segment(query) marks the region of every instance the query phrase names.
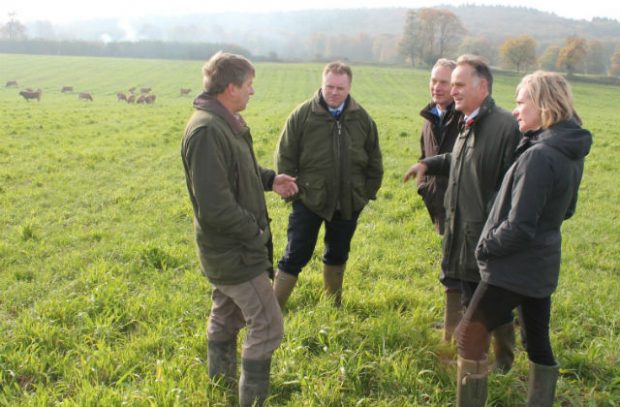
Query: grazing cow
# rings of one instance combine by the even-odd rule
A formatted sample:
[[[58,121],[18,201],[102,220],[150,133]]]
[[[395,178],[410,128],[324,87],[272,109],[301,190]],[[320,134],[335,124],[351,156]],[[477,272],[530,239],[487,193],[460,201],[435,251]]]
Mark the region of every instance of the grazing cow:
[[[10,80],[6,82],[5,86],[6,88],[13,87],[18,87],[18,84],[16,80]]]
[[[189,95],[191,91],[191,89],[189,88],[181,88],[180,91],[180,95],[182,96]]]
[[[139,104],[144,104],[145,102],[146,97],[145,95],[141,95],[137,98],[136,103]]]
[[[28,89],[29,90],[20,91],[19,94],[25,98],[25,100],[29,101],[31,99],[35,99],[38,101],[40,101],[41,94],[41,90],[39,88],[35,91]]]
[[[119,92],[115,95],[117,96],[117,101],[127,101],[127,97],[123,92]]]
[[[61,93],[69,93],[73,92],[73,87],[71,86],[63,86],[61,90]]]
[[[135,103],[135,95],[132,94],[127,97],[127,103],[131,104]]]
[[[93,100],[92,94],[89,92],[80,92],[78,96],[78,99],[81,100],[88,100],[92,102]]]
[[[152,94],[145,96],[144,102],[147,104],[152,104],[154,103],[156,99],[156,95]]]
[[[133,87],[127,90],[132,94],[134,94],[136,89],[136,87]]]
[[[141,88],[140,90],[142,94],[146,94],[150,92],[151,92],[151,88],[150,87],[148,88],[144,87],[146,88]]]

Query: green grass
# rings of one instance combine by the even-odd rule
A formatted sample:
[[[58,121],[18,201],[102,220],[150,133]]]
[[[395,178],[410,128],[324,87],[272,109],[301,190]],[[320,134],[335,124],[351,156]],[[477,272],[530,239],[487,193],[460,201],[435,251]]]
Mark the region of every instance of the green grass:
[[[140,406],[230,405],[236,401],[234,393],[207,378],[205,324],[210,306],[210,286],[199,271],[193,241],[192,216],[179,153],[184,124],[191,113],[191,97],[179,97],[180,87],[191,87],[196,94],[201,84],[200,62],[0,55],[0,83],[15,79],[24,87],[44,89],[41,103],[24,101],[14,89],[0,88],[0,405],[31,406],[52,405],[75,406],[123,405]],[[320,259],[322,243],[301,277],[285,314],[285,340],[274,356],[271,405],[310,406],[443,406],[455,404],[455,348],[441,343],[441,332],[433,327],[442,318],[443,294],[437,279],[441,243],[412,184],[402,185],[402,174],[419,155],[420,108],[428,102],[427,72],[407,69],[354,66],[353,94],[378,121],[386,173],[378,199],[363,211],[345,280],[344,307],[336,312],[321,295]],[[620,134],[620,88],[574,83],[578,111],[596,140],[587,162],[576,216],[565,224],[561,281],[553,300],[551,337],[561,368],[556,401],[557,406],[620,406],[620,373],[619,278],[620,240],[618,225]],[[256,92],[244,116],[252,128],[258,160],[269,168],[278,134],[289,112],[319,87],[321,65],[257,64]],[[489,406],[523,405],[527,380],[527,358],[520,345],[515,367],[509,374],[490,376]],[[273,194],[268,194],[277,257],[282,254],[289,208]],[[133,86],[150,86],[158,98],[154,106],[138,106],[117,102],[115,93]],[[496,102],[512,110],[517,77],[498,76],[494,89]],[[93,92],[94,102],[79,101],[76,94],[60,94],[64,85]]]

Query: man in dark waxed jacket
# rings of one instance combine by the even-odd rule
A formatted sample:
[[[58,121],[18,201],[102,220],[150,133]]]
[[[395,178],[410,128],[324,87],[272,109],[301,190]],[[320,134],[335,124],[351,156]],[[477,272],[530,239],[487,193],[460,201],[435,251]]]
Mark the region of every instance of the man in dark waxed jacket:
[[[282,308],[292,292],[302,268],[309,262],[313,253],[321,225],[325,223],[325,252],[323,258],[324,287],[327,294],[333,296],[336,306],[340,305],[344,271],[350,250],[350,246],[360,213],[369,200],[375,199],[382,180],[383,168],[376,124],[365,110],[350,95],[352,72],[349,66],[340,62],[332,62],[324,68],[322,86],[315,96],[298,107],[289,117],[280,138],[276,153],[277,172],[296,177],[300,193],[294,198],[288,228],[288,243],[284,254],[279,262],[273,287]]]
[[[442,267],[446,275],[462,281],[462,304],[467,306],[480,280],[480,275],[475,255],[475,248],[504,175],[514,160],[515,150],[521,137],[517,123],[511,113],[497,106],[491,96],[492,86],[492,75],[487,63],[478,56],[464,55],[457,60],[457,66],[452,74],[451,93],[454,99],[456,109],[464,113],[459,134],[451,153],[426,158],[408,170],[418,176],[441,174],[450,176],[444,202],[446,214]],[[495,368],[501,371],[510,370],[514,357],[514,330],[512,315],[506,315],[504,324],[494,331]]]
[[[268,394],[271,357],[283,338],[283,324],[282,315],[272,290],[268,275],[272,268],[270,253],[271,238],[264,191],[272,190],[287,198],[298,191],[294,178],[259,167],[254,154],[250,132],[239,113],[245,108],[253,92],[254,66],[242,56],[218,52],[203,67],[204,92],[193,102],[196,110],[188,122],[182,144],[182,156],[188,189],[194,212],[194,223],[199,256],[202,270],[212,285],[212,306],[207,329],[208,343],[208,372],[211,379],[221,376],[232,382],[236,382],[236,345],[238,332],[243,326],[248,325],[248,332],[243,345],[241,375],[239,382],[239,398],[241,407],[262,406]]]

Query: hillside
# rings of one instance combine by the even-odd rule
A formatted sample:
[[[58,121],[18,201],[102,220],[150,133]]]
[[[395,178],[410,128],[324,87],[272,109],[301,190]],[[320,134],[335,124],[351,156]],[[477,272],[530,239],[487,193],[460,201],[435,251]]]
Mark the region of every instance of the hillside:
[[[285,59],[315,59],[323,56],[344,54],[355,60],[387,62],[394,58],[408,8],[385,8],[381,9],[325,10],[296,11],[273,13],[239,13],[197,14],[181,17],[171,17],[93,20],[53,26],[44,22],[27,23],[30,37],[53,37],[59,39],[72,39],[110,41],[127,41],[154,40],[184,42],[232,43],[251,50],[254,55],[276,55]],[[458,15],[471,36],[486,36],[491,43],[499,44],[508,36],[530,34],[542,45],[561,44],[570,34],[598,38],[606,42],[620,43],[620,21],[598,18],[592,21],[567,19],[554,14],[521,7],[489,6],[445,6]],[[355,53],[340,51],[345,46],[348,51],[355,46],[362,49]],[[369,49],[379,48],[380,52],[370,53]]]

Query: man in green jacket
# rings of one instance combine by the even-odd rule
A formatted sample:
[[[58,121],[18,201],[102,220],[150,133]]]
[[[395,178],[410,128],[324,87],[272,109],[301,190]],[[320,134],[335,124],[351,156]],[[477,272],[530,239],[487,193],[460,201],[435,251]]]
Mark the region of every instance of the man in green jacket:
[[[208,372],[211,379],[222,375],[227,381],[236,382],[236,341],[239,330],[247,324],[248,332],[243,345],[241,377],[239,383],[240,406],[262,405],[268,394],[271,355],[281,342],[283,335],[283,319],[269,280],[269,274],[272,270],[271,247],[271,236],[264,192],[272,189],[283,197],[288,197],[298,192],[294,178],[286,175],[276,175],[274,171],[261,168],[256,161],[249,129],[239,114],[246,106],[253,91],[252,84],[255,74],[253,65],[242,56],[218,52],[203,67],[204,92],[194,102],[195,111],[187,124],[181,150],[188,189],[194,212],[194,223],[199,256],[202,270],[212,284],[212,306],[207,329],[208,343]]]
[[[376,124],[369,115],[350,95],[352,72],[349,66],[340,62],[333,62],[326,65],[323,72],[322,86],[312,98],[301,105],[291,113],[281,134],[275,156],[278,173],[296,177],[300,192],[293,199],[288,228],[288,243],[275,275],[274,288],[279,304],[283,308],[294,287],[300,272],[309,261],[314,250],[321,225],[325,224],[325,249],[323,257],[324,288],[327,294],[333,296],[336,307],[340,305],[344,271],[350,250],[350,246],[360,213],[369,200],[375,199],[382,180],[383,168]]]
[[[442,267],[446,276],[462,280],[462,304],[467,306],[480,280],[480,275],[475,255],[475,248],[504,175],[514,160],[516,148],[521,137],[517,123],[511,113],[497,106],[491,96],[493,77],[487,64],[479,56],[463,55],[457,61],[457,66],[451,76],[451,94],[454,99],[456,109],[464,114],[458,136],[451,153],[425,158],[410,168],[407,174],[420,176],[431,175],[448,175],[448,185],[444,201],[446,215]],[[494,331],[496,368],[501,371],[510,370],[514,357],[514,329],[512,315],[506,315],[505,323]]]

